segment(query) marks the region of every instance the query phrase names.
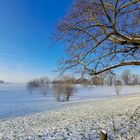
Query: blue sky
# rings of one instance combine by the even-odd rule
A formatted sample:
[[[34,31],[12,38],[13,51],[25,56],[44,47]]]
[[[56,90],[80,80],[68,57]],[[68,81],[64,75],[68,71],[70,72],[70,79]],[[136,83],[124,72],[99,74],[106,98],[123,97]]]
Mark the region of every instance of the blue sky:
[[[64,16],[72,1],[70,0],[0,0],[0,79],[11,82],[24,82],[30,80],[28,79],[39,77],[44,75],[48,75],[52,78],[55,74],[51,71],[54,71],[57,67],[57,60],[63,56],[63,49],[60,44],[52,47],[53,42],[50,38],[52,34],[55,30],[56,23],[60,20],[60,18]]]
[[[73,0],[0,0],[0,79],[10,82],[25,82],[33,78],[37,78],[46,75],[53,78],[57,74],[52,71],[57,70],[57,62],[64,54],[62,45],[60,44],[55,45],[55,47],[52,47],[53,42],[51,38],[52,33],[55,31],[55,27],[61,17],[65,15],[67,10],[71,4]],[[136,73],[140,73],[139,67],[134,67],[133,69]],[[115,70],[119,73],[123,68]]]

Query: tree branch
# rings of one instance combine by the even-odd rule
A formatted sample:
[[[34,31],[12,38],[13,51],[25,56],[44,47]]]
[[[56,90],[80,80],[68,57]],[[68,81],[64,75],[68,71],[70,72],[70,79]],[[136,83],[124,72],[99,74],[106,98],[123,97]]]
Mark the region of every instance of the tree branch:
[[[124,66],[130,66],[131,65],[140,66],[140,61],[132,61],[130,62],[123,62],[119,64],[114,65],[101,70],[97,72],[92,71],[91,69],[90,73],[89,71],[90,75],[96,75],[104,72],[112,69]]]

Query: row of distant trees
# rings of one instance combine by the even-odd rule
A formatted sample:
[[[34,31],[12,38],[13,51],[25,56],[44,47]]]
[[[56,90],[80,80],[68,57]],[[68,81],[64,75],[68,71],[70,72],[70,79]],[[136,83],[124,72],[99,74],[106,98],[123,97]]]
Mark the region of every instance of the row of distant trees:
[[[51,82],[48,77],[42,77],[44,78],[36,79],[32,80],[27,83],[27,88],[30,93],[32,93],[32,92],[37,90],[41,90],[41,92],[45,97],[48,93],[49,85]]]
[[[102,78],[105,76],[99,76],[101,81],[102,81],[103,84],[112,86],[113,85],[135,85],[140,84],[140,75],[132,73],[131,70],[127,69],[129,70],[125,70],[118,76],[114,75],[116,74],[106,73],[105,78]]]
[[[130,69],[126,69],[128,70],[124,70],[120,75],[116,75],[115,73],[107,72],[105,72],[96,76],[84,77],[76,79],[76,78],[68,76],[64,76],[63,79],[64,80],[65,78],[65,83],[72,84],[90,85],[107,85],[111,86],[116,85],[135,85],[140,84],[140,75],[133,73],[132,73]],[[53,80],[52,83],[55,83],[60,82],[61,84],[61,79],[60,81],[58,80]]]
[[[140,84],[140,75],[132,73],[131,70],[127,69],[129,70],[124,70],[120,75],[116,75],[116,74],[110,72],[106,72],[98,75],[99,76],[92,76],[88,81],[90,84],[95,85],[103,85],[101,86],[106,85],[112,86],[115,85],[135,85]]]
[[[76,79],[76,78],[68,76],[64,76],[62,79],[58,80],[53,80],[52,82],[53,84],[58,83],[63,83],[65,80],[65,83],[69,84],[73,84],[90,85],[107,85],[111,86],[116,85],[135,85],[140,84],[140,75],[132,73],[131,70],[127,69],[129,70],[125,70],[119,75],[117,75],[113,73],[107,72],[100,74],[97,76],[84,77]]]
[[[51,89],[49,88],[53,89],[53,93],[55,98],[57,99],[55,100],[59,102],[62,101],[69,101],[70,97],[72,96],[75,89],[75,84],[73,84],[73,78],[69,76],[65,76],[59,79],[56,79],[52,81],[51,81],[46,77],[45,77],[38,79],[33,80],[28,82],[27,84],[27,88],[31,93],[35,90],[40,90],[43,95],[45,96],[47,95],[49,90]]]
[[[33,80],[28,82],[27,84],[27,88],[31,93],[36,90],[40,90],[43,95],[46,96],[51,88],[53,91],[54,97],[55,97],[57,101],[69,101],[70,98],[73,94],[74,93],[76,84],[80,84],[86,86],[99,85],[103,85],[101,86],[107,85],[111,86],[115,85],[116,93],[119,94],[121,85],[133,85],[140,84],[140,76],[136,74],[134,74],[129,70],[124,70],[120,76],[116,76],[116,75],[109,72],[103,73],[97,76],[93,76],[89,78],[84,78],[84,77],[76,79],[76,78],[69,76],[64,76],[58,79],[50,80],[48,79],[50,78],[45,77],[38,79]]]

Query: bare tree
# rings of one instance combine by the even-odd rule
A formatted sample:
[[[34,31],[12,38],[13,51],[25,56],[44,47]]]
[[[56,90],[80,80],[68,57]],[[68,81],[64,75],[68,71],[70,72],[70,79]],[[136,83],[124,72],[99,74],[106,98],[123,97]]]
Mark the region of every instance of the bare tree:
[[[114,81],[114,75],[112,74],[108,74],[107,77],[107,81],[108,85],[112,86]]]
[[[135,74],[132,74],[131,78],[132,76],[132,82],[134,85],[139,84],[139,79],[140,79],[139,75]]]
[[[33,81],[29,81],[27,84],[27,89],[30,93],[34,92],[32,91],[36,89],[40,86],[39,85],[37,80],[31,80]]]
[[[58,84],[54,84],[53,86],[54,92],[54,96],[55,94],[56,99],[58,102],[64,100],[62,101],[66,100],[64,101],[69,101],[70,98],[73,94],[73,90],[74,92],[75,86],[71,84],[70,84],[56,83]]]
[[[120,95],[120,93],[122,89],[122,83],[119,77],[115,77],[114,80],[114,90],[115,88],[116,95]]]
[[[128,84],[131,76],[131,74],[130,70],[126,70],[122,73],[121,77],[125,84]]]
[[[59,102],[62,94],[63,92],[63,88],[61,83],[57,82],[58,83],[53,84],[54,96],[55,94],[56,101],[58,101]]]
[[[39,89],[43,95],[43,96],[47,96],[49,89],[49,87],[50,81],[48,77],[43,77],[39,79],[38,78]]]
[[[118,84],[114,85],[115,91],[117,95],[121,95],[120,94],[122,88],[121,85],[116,85]]]
[[[42,77],[42,78],[29,81],[27,84],[27,90],[29,90],[32,94],[33,90],[35,90],[39,89],[44,96],[46,96],[48,92],[50,82],[49,78],[45,77]]]
[[[72,96],[75,89],[75,86],[73,82],[74,78],[73,78],[69,76],[64,76],[59,80],[54,80],[53,82],[53,86],[54,94],[56,98],[56,99],[58,102],[61,101],[61,96],[64,100],[69,101],[70,97]]]
[[[100,78],[100,76],[93,76],[91,79],[92,84],[98,86],[99,85],[103,85],[103,79]]]
[[[63,85],[64,87],[64,94],[67,102],[68,101],[69,101],[70,98],[73,94],[75,87],[74,85],[70,84],[65,84]]]
[[[87,71],[91,75],[95,75],[119,67],[131,65],[140,66],[140,0],[75,0],[71,8],[67,14],[60,22],[57,27],[55,38],[56,40],[60,40],[65,42],[65,49],[67,56],[62,59],[60,69],[62,73],[70,69],[76,71]]]

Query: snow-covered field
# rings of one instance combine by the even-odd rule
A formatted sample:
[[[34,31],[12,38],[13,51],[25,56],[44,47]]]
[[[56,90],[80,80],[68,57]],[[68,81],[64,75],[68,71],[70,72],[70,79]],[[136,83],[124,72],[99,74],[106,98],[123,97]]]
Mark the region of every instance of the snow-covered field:
[[[125,95],[117,97],[110,97],[105,99],[93,100],[95,99],[76,101],[78,102],[70,102],[64,106],[58,109],[54,110],[50,110],[45,112],[35,113],[22,117],[17,117],[13,119],[3,120],[0,121],[0,139],[5,140],[22,140],[26,139],[31,140],[89,140],[94,140],[99,139],[99,132],[101,129],[105,130],[108,134],[110,139],[116,139],[121,137],[124,139],[129,140],[130,137],[134,136],[136,140],[140,139],[139,135],[140,127],[140,118],[137,118],[138,116],[140,117],[140,108],[136,108],[140,105],[140,94],[135,94],[131,95]]]
[[[52,110],[62,108],[68,104],[79,101],[84,100],[104,98],[112,96],[116,96],[115,90],[114,87],[85,87],[77,86],[77,89],[74,94],[70,99],[70,102],[67,103],[67,102],[60,103],[56,102],[53,96],[52,95],[52,91],[50,91],[46,98],[38,92],[31,94],[26,90],[26,86],[23,84],[0,84],[0,119],[4,119],[13,117],[18,116],[22,116],[27,114],[39,112],[43,112],[48,110]],[[123,86],[120,94],[122,95],[126,94],[139,93],[140,89],[140,86]]]
[[[63,140],[87,140],[85,139],[95,140],[99,138],[99,131],[103,129],[108,133],[110,139],[116,139],[120,137],[127,139],[133,136],[139,140],[140,124],[140,108],[136,109],[140,104],[140,86],[123,86],[119,96],[116,95],[114,87],[87,87],[77,86],[76,90],[73,96],[71,97],[69,102],[56,102],[51,89],[49,93],[46,98],[38,91],[31,94],[26,90],[26,86],[22,84],[6,84],[4,85],[0,85],[0,140],[22,140],[26,139],[31,140],[48,140],[52,139]]]

